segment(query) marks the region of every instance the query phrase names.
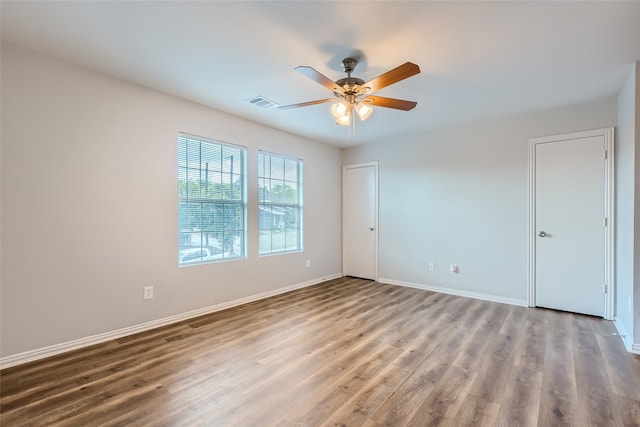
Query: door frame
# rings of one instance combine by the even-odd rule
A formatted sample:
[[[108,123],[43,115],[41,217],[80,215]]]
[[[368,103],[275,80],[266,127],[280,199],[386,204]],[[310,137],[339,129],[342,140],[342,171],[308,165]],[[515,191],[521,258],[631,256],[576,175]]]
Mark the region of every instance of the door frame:
[[[605,209],[603,221],[605,221],[604,279],[603,290],[605,295],[604,314],[604,319],[613,320],[615,313],[614,237],[615,223],[614,200],[614,181],[615,177],[614,164],[614,127],[608,127],[584,131],[573,132],[549,136],[530,138],[529,143],[529,201],[528,224],[528,304],[531,308],[536,306],[535,274],[536,258],[536,232],[535,228],[536,220],[535,214],[536,210],[536,190],[535,186],[536,170],[536,148],[537,144],[601,136],[604,137],[605,152],[604,167],[605,190],[604,199]]]
[[[346,187],[346,175],[348,170],[366,167],[373,167],[374,175],[374,225],[373,223],[374,231],[374,280],[378,282],[378,240],[379,232],[378,234],[379,187],[378,160],[370,162],[346,165],[343,166],[342,181],[342,203],[343,209],[346,204],[345,201],[347,196]],[[344,210],[343,210],[342,217],[342,249],[342,275],[345,276],[346,255],[344,249],[344,231],[345,227]]]

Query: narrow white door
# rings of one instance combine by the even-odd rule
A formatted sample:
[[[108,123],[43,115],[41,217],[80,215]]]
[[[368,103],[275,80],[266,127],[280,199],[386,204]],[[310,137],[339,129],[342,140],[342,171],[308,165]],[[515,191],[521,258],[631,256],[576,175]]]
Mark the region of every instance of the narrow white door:
[[[374,280],[377,279],[376,263],[377,253],[376,237],[377,233],[377,164],[365,164],[361,165],[344,166],[343,174],[343,271],[345,275]]]
[[[605,316],[605,234],[606,230],[605,185],[605,140],[603,136],[586,136],[577,134],[576,138],[552,140],[535,144],[535,222],[533,239],[535,243],[535,306],[599,316]]]

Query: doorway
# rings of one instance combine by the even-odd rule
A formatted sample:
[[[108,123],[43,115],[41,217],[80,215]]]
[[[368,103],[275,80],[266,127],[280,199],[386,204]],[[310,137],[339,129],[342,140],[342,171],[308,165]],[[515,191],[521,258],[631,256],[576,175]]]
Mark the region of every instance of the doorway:
[[[343,275],[352,276],[377,281],[378,272],[378,162],[343,166]]]
[[[613,127],[531,139],[529,176],[530,194],[529,239],[529,305],[592,315],[613,319],[613,200]]]

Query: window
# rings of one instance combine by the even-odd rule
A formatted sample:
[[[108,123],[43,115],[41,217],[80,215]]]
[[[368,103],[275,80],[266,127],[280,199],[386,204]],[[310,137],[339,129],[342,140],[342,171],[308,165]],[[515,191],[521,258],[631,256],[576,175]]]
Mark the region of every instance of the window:
[[[302,160],[264,152],[260,152],[258,156],[258,179],[259,255],[297,251],[302,250],[302,199]]]
[[[178,261],[179,265],[190,265],[196,263],[209,262],[246,257],[246,148],[214,142],[187,135],[178,134],[178,180],[179,202],[179,246]]]

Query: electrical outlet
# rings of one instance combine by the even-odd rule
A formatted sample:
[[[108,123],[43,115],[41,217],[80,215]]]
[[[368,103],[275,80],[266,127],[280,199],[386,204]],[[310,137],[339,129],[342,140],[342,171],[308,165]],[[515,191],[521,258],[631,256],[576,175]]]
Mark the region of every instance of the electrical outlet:
[[[428,270],[433,271],[435,270],[435,263],[433,262],[429,262],[428,266]]]
[[[458,273],[459,271],[459,269],[457,265],[455,264],[450,264],[450,272],[453,273]]]
[[[143,289],[143,298],[144,300],[148,300],[153,299],[153,295],[154,291],[153,286],[145,286]]]
[[[312,260],[308,259],[306,261],[306,267],[309,268],[311,267],[311,261]]]

